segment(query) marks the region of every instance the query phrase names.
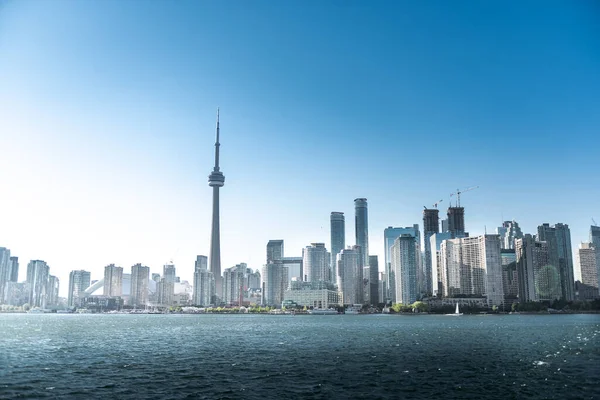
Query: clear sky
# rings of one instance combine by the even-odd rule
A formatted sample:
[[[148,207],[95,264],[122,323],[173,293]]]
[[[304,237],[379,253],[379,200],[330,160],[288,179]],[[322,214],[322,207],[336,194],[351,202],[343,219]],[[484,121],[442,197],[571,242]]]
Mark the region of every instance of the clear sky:
[[[138,261],[161,273],[163,264],[172,259],[181,278],[192,280],[195,254],[209,255],[211,192],[206,179],[212,168],[216,107],[221,109],[221,165],[227,181],[221,191],[222,269],[244,262],[257,269],[265,262],[268,239],[285,239],[285,255],[297,257],[310,242],[329,242],[329,215],[332,210],[346,212],[347,245],[354,244],[354,197],[369,198],[370,253],[383,257],[383,228],[423,223],[421,210],[442,198],[444,211],[455,188],[481,186],[461,197],[471,235],[494,231],[503,219],[516,219],[526,232],[534,233],[539,223],[569,223],[574,247],[587,237],[592,217],[600,221],[598,163],[600,155],[600,8],[595,1],[284,1],[164,1],[154,0],[0,1],[0,243],[21,259],[20,280],[30,259],[44,259],[61,281],[61,296],[66,294],[70,269],[87,269],[99,280],[104,266],[113,262],[128,271]]]

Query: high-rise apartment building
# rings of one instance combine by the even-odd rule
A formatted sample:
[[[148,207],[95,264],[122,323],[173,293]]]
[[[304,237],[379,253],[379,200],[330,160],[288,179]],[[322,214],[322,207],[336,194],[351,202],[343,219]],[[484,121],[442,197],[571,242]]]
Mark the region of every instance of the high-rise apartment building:
[[[195,262],[194,279],[193,289],[192,304],[198,306],[208,306],[213,303],[214,287],[215,284],[214,279],[214,275],[208,269],[208,260],[206,256],[198,255]]]
[[[105,267],[104,272],[104,283],[103,292],[104,296],[113,297],[118,297],[122,296],[123,292],[123,268],[110,264]]]
[[[267,244],[267,264],[272,262],[281,261],[284,256],[284,240],[270,240]]]
[[[442,278],[444,282],[445,296],[449,297],[468,296],[485,296],[489,306],[501,306],[504,301],[504,294],[502,286],[502,268],[500,240],[499,235],[486,234],[486,235],[445,240],[441,245],[440,256],[442,263]]]
[[[10,257],[10,263],[11,265],[9,279],[10,282],[18,282],[19,267],[18,258],[18,257],[14,256]]]
[[[59,279],[55,276],[49,274],[48,281],[46,291],[46,307],[53,306],[57,306],[59,303]]]
[[[354,200],[355,210],[355,235],[356,245],[360,246],[360,250],[362,259],[362,267],[368,266],[369,264],[368,225],[368,206],[366,198],[358,198]]]
[[[445,240],[452,239],[452,234],[449,232],[443,232],[439,233],[436,233],[431,236],[429,241],[430,243],[429,247],[431,251],[431,258],[432,292],[433,296],[442,296],[444,292],[444,280],[442,277],[442,262],[440,256],[441,243]]]
[[[578,251],[579,253],[579,259],[581,275],[581,282],[585,285],[596,288],[596,293],[600,287],[600,271],[598,267],[596,248],[590,243],[581,243]]]
[[[417,253],[416,236],[409,234],[401,234],[394,242],[391,248],[391,264],[395,274],[395,282],[396,286],[395,291],[396,302],[407,305],[415,302],[419,294],[417,280],[417,262],[418,260]]]
[[[171,264],[167,264],[163,266],[163,275],[159,284],[160,288],[159,295],[159,302],[164,305],[172,305],[173,303],[174,288],[176,281],[176,270],[175,265]],[[223,299],[220,296],[219,299]]]
[[[502,249],[514,249],[514,240],[524,237],[522,231],[517,222],[513,220],[514,221],[504,221],[501,227],[498,227],[496,231],[501,237],[501,241]]]
[[[437,293],[437,284],[434,289],[433,280],[434,281],[432,273],[432,259],[435,255],[431,248],[431,243],[430,239],[432,235],[439,233],[439,209],[423,209],[423,227],[424,247],[423,274],[424,284],[423,286],[424,294],[428,295],[432,295],[435,289]],[[437,281],[436,277],[435,281]]]
[[[130,300],[130,304],[135,307],[142,307],[148,305],[149,284],[150,268],[137,263],[131,267],[131,279]]]
[[[367,303],[372,305],[376,305],[380,303],[379,286],[379,274],[378,255],[369,255],[369,280],[368,282],[370,290],[369,291],[369,297],[365,299]]]
[[[262,280],[262,287],[263,305],[281,307],[287,285],[287,278],[288,274],[287,267],[285,267],[281,260],[275,261],[264,265],[261,276]]]
[[[448,207],[447,212],[448,230],[455,238],[465,234],[465,226],[464,211],[464,207]]]
[[[518,275],[515,249],[505,249],[501,249],[502,276],[503,284],[503,288],[505,300],[505,304],[509,305],[516,301],[519,293]],[[502,236],[501,241],[502,243]]]
[[[419,225],[415,224],[411,227],[389,227],[384,230],[384,244],[385,268],[385,272],[387,276],[387,285],[386,302],[397,303],[396,294],[396,281],[395,272],[391,264],[391,248],[397,238],[404,234],[409,234],[417,238],[415,241],[417,248],[416,253],[418,258],[417,262],[420,266],[420,256],[421,252],[420,247],[420,238]]]
[[[546,241],[548,244],[548,248],[550,260],[550,264],[557,269],[560,276],[561,286],[561,297],[569,301],[574,300],[574,278],[573,261],[571,243],[570,229],[567,224],[558,223],[552,226],[546,223],[538,226],[538,233],[536,237],[537,241]]]
[[[312,243],[311,245],[303,249],[302,266],[303,264],[304,274],[307,282],[316,282],[320,281],[327,282],[331,282],[335,279],[331,276],[330,261],[330,254],[327,250],[324,243]]]
[[[27,282],[29,289],[29,303],[31,307],[46,307],[46,292],[48,283],[49,271],[49,267],[44,260],[33,260],[29,262],[27,269]]]
[[[259,271],[257,270],[253,272],[251,270],[247,273],[246,280],[246,287],[250,290],[254,291],[261,288],[261,275]]]
[[[359,304],[363,304],[363,265],[363,259],[360,247],[355,245],[350,248],[344,249],[337,255],[337,279],[338,291],[340,292],[341,302],[346,305]]]
[[[336,266],[337,254],[346,247],[345,242],[345,218],[343,212],[331,212],[330,221],[330,230],[331,268],[330,266],[332,277],[336,277]],[[333,280],[336,278],[332,278]]]
[[[74,270],[70,272],[69,279],[68,302],[68,307],[77,307],[81,305],[81,301],[84,296],[84,291],[90,286],[91,278],[91,273],[87,271],[81,270]]]
[[[12,272],[12,266],[10,254],[10,250],[4,247],[0,247],[0,304],[3,304],[5,300],[5,294],[7,283],[10,279]]]
[[[552,251],[548,242],[535,240],[531,235],[525,234],[523,238],[515,240],[515,249],[518,275],[519,297],[519,302],[536,301],[551,301],[562,298],[562,289],[560,273],[555,266],[551,264]]]
[[[224,270],[223,277],[223,300],[226,305],[235,305],[239,306],[243,305],[244,293],[245,288],[244,285],[244,276],[246,272],[247,265],[244,263]]]

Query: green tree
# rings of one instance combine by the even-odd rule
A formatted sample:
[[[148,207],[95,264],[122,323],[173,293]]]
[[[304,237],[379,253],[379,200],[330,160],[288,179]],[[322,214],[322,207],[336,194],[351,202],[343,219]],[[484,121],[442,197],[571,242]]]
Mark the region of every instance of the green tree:
[[[418,313],[419,312],[426,312],[428,309],[428,305],[425,303],[421,301],[415,301],[411,306],[412,309],[416,309]]]

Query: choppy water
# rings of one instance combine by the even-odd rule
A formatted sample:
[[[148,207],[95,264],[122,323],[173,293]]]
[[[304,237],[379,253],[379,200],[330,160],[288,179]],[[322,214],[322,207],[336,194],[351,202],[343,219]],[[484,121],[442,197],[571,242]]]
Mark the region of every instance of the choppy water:
[[[363,316],[177,315],[5,315],[0,315],[0,398],[104,398],[125,399],[242,398],[247,399],[280,398],[422,398],[426,399],[479,398],[493,399],[524,398],[589,399],[600,398],[600,315],[554,315],[466,316],[462,317],[373,315]]]

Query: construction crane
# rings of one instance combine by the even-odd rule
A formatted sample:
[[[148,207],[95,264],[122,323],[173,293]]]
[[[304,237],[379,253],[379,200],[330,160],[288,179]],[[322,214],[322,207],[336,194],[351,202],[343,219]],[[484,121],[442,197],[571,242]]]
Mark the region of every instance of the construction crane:
[[[442,199],[440,200],[439,200],[435,203],[433,204],[433,208],[436,209],[437,209],[439,203],[440,203],[444,200]],[[424,209],[427,209],[426,205],[425,207],[424,205]]]
[[[598,225],[594,219],[595,218],[591,218],[594,225],[594,226],[598,226]]]
[[[454,193],[451,193],[450,196],[451,197],[455,195],[457,196],[457,207],[460,207],[460,195],[463,193],[479,188],[479,186],[473,186],[463,190],[457,189],[458,190]]]

